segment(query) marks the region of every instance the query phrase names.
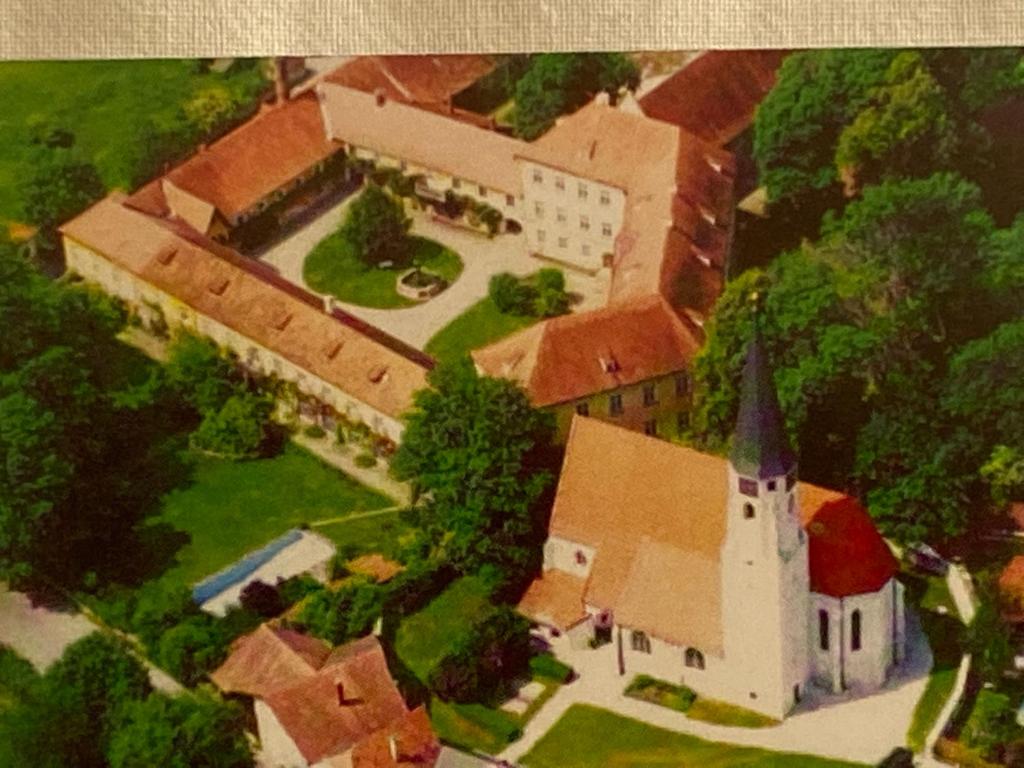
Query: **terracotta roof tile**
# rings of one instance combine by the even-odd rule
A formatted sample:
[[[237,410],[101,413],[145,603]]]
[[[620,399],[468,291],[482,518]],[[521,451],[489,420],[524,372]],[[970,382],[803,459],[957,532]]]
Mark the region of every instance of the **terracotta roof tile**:
[[[298,680],[293,685],[269,692],[263,698],[305,759],[311,764],[349,750],[371,735],[403,718],[407,711],[403,700],[389,672],[383,651],[378,641],[371,636],[338,649],[316,675]],[[344,701],[339,701],[339,685]]]
[[[521,190],[521,174],[513,158],[524,143],[503,134],[451,118],[447,115],[388,99],[378,100],[375,95],[324,81],[318,88],[322,96],[326,124],[332,137],[347,144],[375,151],[485,186],[503,193],[518,195]]]
[[[346,63],[326,76],[324,81],[371,93],[382,89],[389,98],[422,105],[447,103],[457,94],[494,69],[495,63],[491,57],[483,55],[460,55],[414,55],[360,56]]]
[[[728,465],[725,459],[652,438],[592,418],[574,417],[549,526],[549,535],[594,548],[595,552],[583,602],[597,608],[613,610],[628,626],[625,615],[646,631],[669,640],[715,648],[721,637],[719,566],[726,529]],[[852,497],[805,483],[798,484],[802,521],[808,533],[811,591],[842,597],[877,591],[895,574],[897,563],[863,507]],[[661,596],[676,595],[687,611],[666,611]]]
[[[240,693],[255,697],[262,697],[271,691],[299,680],[312,677],[325,661],[330,653],[330,647],[321,641],[293,631],[263,624],[253,632],[236,640],[228,657],[222,665],[209,676],[224,693]]]
[[[997,583],[1002,613],[1007,620],[1016,623],[1024,621],[1024,555],[1017,555],[1010,560],[1000,574]]]
[[[730,142],[751,124],[758,105],[775,83],[777,70],[787,52],[774,50],[717,50],[702,54],[639,99],[639,106],[647,116],[675,124],[721,147]]]
[[[586,618],[584,599],[586,580],[559,570],[547,569],[532,582],[520,600],[518,610],[525,615],[537,621],[566,631]]]
[[[319,299],[294,286],[265,267],[213,243],[172,220],[157,220],[121,204],[120,196],[115,195],[103,200],[61,228],[64,235],[90,248],[196,310],[269,349],[387,416],[398,418],[411,407],[413,392],[425,386],[430,359],[374,328],[339,310],[326,313]],[[226,288],[219,295],[209,287],[226,282]]]
[[[425,707],[420,706],[406,714],[401,718],[372,734],[357,745],[352,752],[352,768],[420,768],[434,766],[441,751],[440,742],[433,730]]]
[[[545,406],[568,401],[688,369],[703,339],[701,331],[676,313],[661,296],[650,295],[629,303],[548,319],[471,354],[475,362],[487,375],[514,379],[526,389],[534,405]]]
[[[307,92],[279,106],[268,107],[233,131],[191,157],[165,175],[174,185],[211,204],[224,216],[230,218],[248,210],[273,192],[337,152],[341,147],[325,133],[317,96]],[[146,184],[129,202],[150,213],[160,207],[159,196],[152,186]]]

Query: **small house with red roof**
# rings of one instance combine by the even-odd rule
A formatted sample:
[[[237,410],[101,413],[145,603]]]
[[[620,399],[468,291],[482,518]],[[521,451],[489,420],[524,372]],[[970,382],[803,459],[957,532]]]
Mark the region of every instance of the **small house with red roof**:
[[[276,768],[435,768],[447,748],[442,747],[423,707],[409,710],[390,674],[382,647],[376,637],[368,636],[333,649],[320,640],[287,629],[266,624],[237,641],[225,663],[211,674],[211,679],[224,693],[251,698],[260,742],[260,765]]]
[[[849,495],[797,481],[795,454],[789,446],[772,376],[759,338],[754,340],[746,358],[737,426],[728,460],[652,438],[604,421],[577,415],[573,420],[545,546],[543,571],[525,592],[518,608],[533,620],[558,653],[589,653],[593,641],[615,644],[620,675],[648,674],[780,720],[816,687],[827,691],[867,693],[882,686],[905,657],[904,589],[896,579],[898,563],[861,503]]]

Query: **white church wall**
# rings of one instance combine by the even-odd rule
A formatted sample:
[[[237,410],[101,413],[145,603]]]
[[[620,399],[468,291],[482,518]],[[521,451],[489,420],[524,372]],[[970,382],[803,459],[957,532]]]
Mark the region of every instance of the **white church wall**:
[[[627,627],[618,626],[612,636],[616,643],[621,638],[625,671],[623,689],[637,675],[647,675],[671,683],[684,685],[706,697],[730,701],[740,706],[749,707],[749,702],[732,699],[736,687],[731,679],[731,671],[722,656],[705,649],[695,648],[701,655],[703,668],[696,664],[686,665],[687,647],[668,642],[645,633],[646,643],[634,639],[635,631]]]
[[[544,545],[544,568],[559,570],[584,579],[589,575],[596,551],[593,547],[584,544],[559,537],[549,536]]]

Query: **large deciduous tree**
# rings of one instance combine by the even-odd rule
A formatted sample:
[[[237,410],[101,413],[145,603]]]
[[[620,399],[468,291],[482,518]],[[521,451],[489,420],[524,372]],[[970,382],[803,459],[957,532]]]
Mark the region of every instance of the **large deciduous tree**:
[[[402,203],[376,184],[370,182],[352,204],[341,227],[342,236],[360,259],[373,267],[384,263],[401,264],[406,262],[410,255],[408,233],[412,222],[405,213]]]
[[[430,375],[431,388],[417,392],[414,410],[409,414],[403,440],[392,465],[399,478],[412,480],[422,495],[421,521],[439,552],[464,572],[471,572],[490,562],[519,575],[535,561],[543,528],[538,508],[541,497],[553,482],[552,416],[531,406],[524,391],[510,381],[479,376],[467,360],[437,367]]]
[[[516,84],[514,121],[517,133],[525,139],[532,139],[547,131],[558,117],[576,110],[600,92],[606,92],[614,99],[622,88],[635,89],[639,83],[639,72],[634,62],[625,55],[618,53],[552,53],[533,56],[527,70]]]

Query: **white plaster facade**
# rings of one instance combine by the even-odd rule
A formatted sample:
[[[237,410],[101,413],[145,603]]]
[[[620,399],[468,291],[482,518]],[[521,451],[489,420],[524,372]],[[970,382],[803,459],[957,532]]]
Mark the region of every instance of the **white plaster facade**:
[[[523,189],[523,224],[529,251],[589,272],[595,272],[610,265],[608,260],[614,251],[614,240],[622,226],[625,206],[625,193],[619,188],[577,176],[556,168],[519,157]]]
[[[338,387],[299,367],[283,356],[242,335],[233,329],[210,318],[118,266],[104,256],[65,236],[64,243],[68,270],[124,301],[147,324],[156,320],[161,314],[170,329],[183,329],[207,336],[220,346],[233,352],[245,366],[258,375],[275,376],[280,380],[293,383],[301,394],[328,406],[351,421],[364,423],[375,433],[396,443],[400,441],[404,425],[398,420],[378,411],[367,404],[349,395]]]
[[[260,745],[260,764],[272,768],[308,768],[309,764],[303,756],[276,716],[271,707],[258,697],[254,702],[254,708]]]

